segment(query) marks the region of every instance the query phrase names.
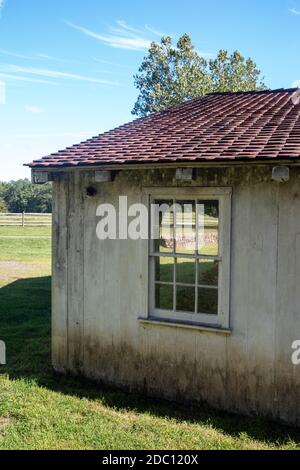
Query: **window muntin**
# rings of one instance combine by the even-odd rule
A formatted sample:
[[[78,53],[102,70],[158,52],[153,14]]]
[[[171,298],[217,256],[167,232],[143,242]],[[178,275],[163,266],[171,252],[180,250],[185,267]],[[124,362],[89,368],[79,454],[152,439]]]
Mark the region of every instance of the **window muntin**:
[[[229,278],[228,274],[229,256],[230,217],[227,221],[222,215],[230,216],[230,190],[226,188],[223,195],[218,191],[217,196],[205,193],[205,197],[201,197],[201,189],[198,197],[191,196],[179,198],[150,196],[151,204],[166,204],[167,209],[159,218],[159,230],[160,238],[150,243],[150,316],[174,320],[203,323],[228,327],[229,293]],[[184,204],[190,207],[187,215],[176,208],[183,208]],[[176,190],[176,194],[181,190]]]

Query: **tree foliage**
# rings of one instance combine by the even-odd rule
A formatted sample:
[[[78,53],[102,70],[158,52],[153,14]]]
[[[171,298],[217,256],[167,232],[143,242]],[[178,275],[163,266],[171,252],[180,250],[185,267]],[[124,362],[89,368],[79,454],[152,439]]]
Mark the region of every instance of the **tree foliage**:
[[[167,36],[162,37],[161,42],[151,44],[148,54],[144,59],[138,73],[134,78],[135,85],[140,92],[132,112],[134,115],[143,116],[174,106],[190,99],[204,95],[211,92],[244,91],[263,89],[264,85],[260,73],[252,59],[246,59],[237,51],[230,54],[225,50],[220,50],[215,59],[207,61],[197,52],[192,43],[189,34],[184,34],[178,41],[174,48],[171,37]]]
[[[211,79],[212,91],[217,92],[231,92],[246,91],[261,90],[265,88],[261,77],[261,73],[256,64],[251,58],[246,59],[237,51],[233,52],[230,56],[226,50],[220,50],[216,58],[209,61],[209,71]]]
[[[7,211],[7,207],[5,202],[3,198],[1,196],[0,198],[0,213],[8,212]]]
[[[25,178],[24,180],[12,181],[8,183],[0,183],[0,212],[1,210],[1,200],[4,202],[3,209],[4,209],[10,212],[31,212],[44,213],[52,211],[52,188],[50,183],[43,185],[35,185]]]

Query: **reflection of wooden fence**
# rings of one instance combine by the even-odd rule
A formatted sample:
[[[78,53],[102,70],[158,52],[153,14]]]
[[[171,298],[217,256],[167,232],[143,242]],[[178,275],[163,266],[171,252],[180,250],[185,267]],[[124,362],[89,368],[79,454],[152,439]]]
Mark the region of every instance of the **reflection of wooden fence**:
[[[37,226],[51,226],[52,220],[52,214],[46,213],[0,213],[0,226],[28,226],[32,227]]]

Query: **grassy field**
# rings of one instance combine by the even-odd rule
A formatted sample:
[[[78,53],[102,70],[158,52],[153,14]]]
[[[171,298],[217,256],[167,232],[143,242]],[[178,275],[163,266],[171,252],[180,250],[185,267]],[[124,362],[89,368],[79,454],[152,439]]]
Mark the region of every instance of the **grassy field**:
[[[131,395],[78,378],[59,376],[52,371],[50,361],[50,239],[1,238],[8,236],[48,236],[44,229],[25,230],[21,228],[17,230],[0,228],[0,339],[7,343],[7,366],[0,366],[0,449],[234,449],[300,449],[300,431],[278,425],[259,418],[245,418],[214,411],[208,408],[188,408]]]

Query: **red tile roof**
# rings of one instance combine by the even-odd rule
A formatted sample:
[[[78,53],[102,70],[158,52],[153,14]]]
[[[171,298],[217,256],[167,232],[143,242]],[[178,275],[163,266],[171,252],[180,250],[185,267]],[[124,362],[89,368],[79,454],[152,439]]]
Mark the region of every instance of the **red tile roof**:
[[[171,109],[139,119],[110,131],[31,163],[29,167],[40,168],[49,168],[149,163],[188,163],[204,161],[255,160],[300,158],[300,92],[298,102],[294,100],[296,89],[271,91],[210,94],[190,101]]]

